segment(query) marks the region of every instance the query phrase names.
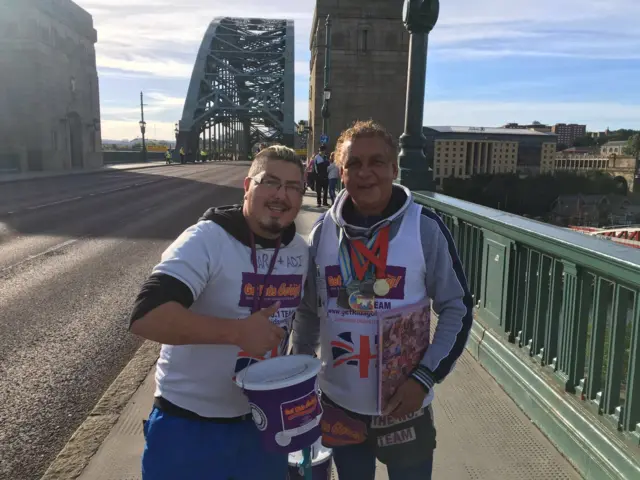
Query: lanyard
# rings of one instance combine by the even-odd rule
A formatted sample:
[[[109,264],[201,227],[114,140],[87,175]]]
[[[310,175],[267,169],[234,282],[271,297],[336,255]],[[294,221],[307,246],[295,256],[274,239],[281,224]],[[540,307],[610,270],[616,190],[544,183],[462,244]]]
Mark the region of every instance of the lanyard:
[[[375,242],[372,247],[368,247],[364,242],[355,239],[351,241],[351,261],[357,277],[361,281],[363,280],[367,271],[371,265],[375,265],[375,274],[377,279],[384,279],[386,271],[389,243],[389,225],[380,230],[376,236]]]
[[[274,270],[281,244],[281,238],[279,237],[276,242],[276,244],[272,258],[267,272],[261,284],[256,286],[253,301],[252,314],[258,311],[261,307],[266,290],[268,280]],[[257,252],[254,233],[250,231],[251,259],[255,275],[257,272],[258,268],[257,259]],[[259,296],[258,292],[261,287],[261,291]]]

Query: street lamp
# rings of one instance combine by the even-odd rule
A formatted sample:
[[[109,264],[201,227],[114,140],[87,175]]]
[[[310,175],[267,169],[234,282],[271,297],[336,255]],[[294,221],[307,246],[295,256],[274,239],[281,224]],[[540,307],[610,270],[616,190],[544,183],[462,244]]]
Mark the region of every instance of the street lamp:
[[[323,104],[321,111],[323,121],[322,134],[328,137],[328,120],[330,116],[329,107],[329,102],[331,97],[330,78],[330,72],[331,64],[330,66],[331,43],[331,20],[329,15],[327,15],[325,25],[325,44],[324,79]]]
[[[145,134],[146,130],[146,122],[142,119],[139,123],[140,129],[142,136],[142,147],[143,161],[145,162],[147,161],[146,148]]]
[[[400,149],[399,160],[400,172],[399,176],[401,184],[412,190],[434,190],[433,170],[427,161],[424,151],[426,140],[423,134],[423,121],[426,75],[426,66],[428,43],[428,35],[435,25],[439,14],[439,0],[405,0],[403,11],[403,21],[410,34],[410,38],[404,133],[400,137]]]
[[[142,148],[143,162],[147,162],[147,154],[145,138],[146,124],[144,117],[144,111],[143,94],[141,91],[140,96],[141,119],[139,122],[140,129],[142,137]]]

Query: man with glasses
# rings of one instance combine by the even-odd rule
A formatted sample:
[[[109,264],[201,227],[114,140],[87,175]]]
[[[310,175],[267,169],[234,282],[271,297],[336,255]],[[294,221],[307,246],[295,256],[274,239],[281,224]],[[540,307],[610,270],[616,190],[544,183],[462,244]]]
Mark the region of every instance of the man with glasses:
[[[299,303],[308,267],[308,250],[305,240],[295,232],[294,220],[301,207],[303,196],[303,168],[294,151],[283,146],[271,146],[258,153],[244,182],[244,204],[209,209],[197,223],[183,232],[165,252],[138,295],[130,319],[130,332],[163,344],[157,365],[154,407],[144,428],[146,444],[142,460],[143,480],[207,479],[212,480],[283,480],[287,474],[287,455],[268,453],[262,448],[247,399],[233,380],[239,371],[260,360],[283,353],[288,343],[293,315]]]
[[[323,368],[319,376],[324,411],[322,419],[323,444],[332,447],[339,478],[350,480],[374,480],[377,459],[386,465],[390,480],[427,480],[431,478],[436,437],[431,406],[435,386],[449,374],[463,351],[471,328],[473,302],[451,234],[436,213],[415,203],[409,190],[393,183],[398,174],[397,149],[394,139],[378,123],[358,122],[339,137],[335,157],[345,188],[331,208],[316,224],[310,236],[310,268],[303,302],[296,315],[293,337],[294,352],[313,354],[319,345]],[[438,316],[437,327],[429,346],[431,307]],[[389,375],[399,380],[392,390],[381,388],[381,384],[389,385]],[[378,364],[383,358],[387,363],[381,363],[388,376],[379,371]],[[386,338],[380,324],[390,326]]]

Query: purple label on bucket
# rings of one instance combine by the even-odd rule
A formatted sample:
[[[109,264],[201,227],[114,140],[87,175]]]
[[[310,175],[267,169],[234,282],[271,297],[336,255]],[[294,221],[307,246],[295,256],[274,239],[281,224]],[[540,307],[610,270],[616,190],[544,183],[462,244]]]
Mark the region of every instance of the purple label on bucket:
[[[302,275],[272,275],[268,277],[267,285],[262,285],[265,275],[248,272],[243,272],[239,306],[244,307],[252,307],[255,295],[263,297],[262,304],[262,308],[271,305],[277,301],[281,301],[281,308],[294,308],[299,306],[302,292]]]
[[[261,430],[261,435],[265,449],[272,452],[289,453],[301,450],[311,445],[319,439],[321,435],[319,420],[322,411],[316,392],[316,376],[298,383],[285,387],[272,390],[257,390],[243,389],[250,403],[258,408],[252,408],[254,420]]]
[[[406,268],[397,266],[387,266],[386,271],[386,280],[389,284],[390,290],[388,294],[381,298],[393,300],[403,300],[404,296],[406,272]],[[325,274],[328,296],[330,298],[337,298],[343,283],[342,277],[339,265],[330,265],[325,267]]]
[[[318,396],[315,390],[302,397],[291,401],[281,403],[282,422],[285,431],[297,429],[311,422],[321,413]]]

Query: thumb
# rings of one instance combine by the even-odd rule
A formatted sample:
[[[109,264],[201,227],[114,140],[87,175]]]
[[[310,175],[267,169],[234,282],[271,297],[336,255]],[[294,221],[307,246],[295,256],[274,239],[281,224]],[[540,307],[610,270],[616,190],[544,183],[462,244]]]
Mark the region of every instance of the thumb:
[[[261,312],[265,317],[269,317],[276,313],[279,310],[280,306],[280,302],[278,301],[273,304],[272,305],[261,310]]]

